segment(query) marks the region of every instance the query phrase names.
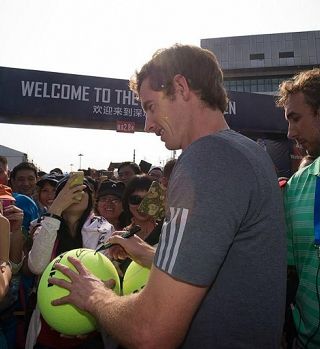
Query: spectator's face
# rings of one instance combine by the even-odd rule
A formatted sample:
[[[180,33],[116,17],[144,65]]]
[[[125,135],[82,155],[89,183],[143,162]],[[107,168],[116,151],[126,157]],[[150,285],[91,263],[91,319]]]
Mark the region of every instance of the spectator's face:
[[[118,173],[119,179],[120,180],[126,184],[128,183],[128,182],[135,174],[134,170],[129,166],[124,166],[122,167],[121,167]]]
[[[121,199],[116,196],[112,195],[106,195],[101,197],[100,197],[97,202],[97,210],[99,214],[111,222],[119,219],[119,217],[123,210],[122,202]]]
[[[148,214],[143,214],[138,211],[139,206],[143,198],[146,196],[147,192],[148,191],[136,190],[128,197],[129,207],[130,211],[134,218],[135,218],[140,221],[147,221],[151,219],[151,216],[147,215]]]
[[[50,182],[45,182],[42,188],[40,189],[39,194],[39,200],[42,205],[48,208],[50,207],[55,197],[55,186],[49,183]]]
[[[152,177],[153,180],[156,181],[160,182],[162,177],[162,173],[161,170],[157,169],[154,169],[150,171],[148,175],[151,177]]]
[[[15,178],[12,178],[11,181],[12,187],[14,192],[15,192],[29,196],[31,196],[35,193],[36,183],[37,179],[35,174],[34,171],[27,169],[20,169],[16,174]]]
[[[0,184],[7,185],[8,185],[8,177],[9,173],[8,166],[3,164],[4,163],[0,162]]]
[[[302,92],[298,92],[289,96],[288,100],[285,106],[285,116],[288,122],[288,138],[295,140],[298,143],[311,155],[316,156],[320,156],[320,117],[306,102],[304,96]]]

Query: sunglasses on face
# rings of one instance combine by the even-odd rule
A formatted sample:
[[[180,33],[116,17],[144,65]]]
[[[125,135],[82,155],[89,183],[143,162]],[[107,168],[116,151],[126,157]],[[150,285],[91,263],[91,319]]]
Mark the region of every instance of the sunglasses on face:
[[[129,202],[129,204],[134,205],[139,205],[142,201],[143,199],[144,198],[138,195],[131,195],[128,200]]]

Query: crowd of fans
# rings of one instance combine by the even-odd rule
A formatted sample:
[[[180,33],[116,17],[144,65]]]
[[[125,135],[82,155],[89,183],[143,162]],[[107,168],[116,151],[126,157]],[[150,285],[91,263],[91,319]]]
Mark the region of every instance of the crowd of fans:
[[[142,227],[137,236],[152,246],[158,244],[163,219],[139,211],[139,206],[154,180],[166,187],[172,170],[175,163],[175,159],[169,161],[164,168],[158,167],[151,167],[148,173],[144,173],[136,163],[128,161],[120,164],[117,170],[117,175],[113,173],[93,170],[83,170],[85,176],[83,184],[74,187],[70,186],[74,173],[65,174],[58,168],[53,169],[48,173],[38,171],[34,164],[27,162],[20,163],[9,172],[7,158],[0,156],[0,227],[1,231],[0,252],[1,267],[0,282],[0,348],[48,348],[55,342],[55,347],[64,348],[76,347],[83,348],[89,347],[104,348],[103,340],[98,332],[82,338],[66,338],[49,327],[41,316],[36,304],[37,284],[41,275],[50,261],[63,252],[82,247],[94,249],[113,235],[130,228],[135,225]],[[121,279],[131,260],[124,253],[123,260],[113,261]]]

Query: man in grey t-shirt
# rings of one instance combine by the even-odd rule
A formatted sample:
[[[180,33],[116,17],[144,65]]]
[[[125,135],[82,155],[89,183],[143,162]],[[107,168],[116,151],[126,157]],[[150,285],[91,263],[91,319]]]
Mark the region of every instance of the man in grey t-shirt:
[[[264,150],[254,142],[231,130],[223,130],[217,133],[203,137],[192,143],[181,155],[172,174],[168,195],[168,212],[155,258],[155,266],[178,280],[207,289],[201,305],[191,321],[190,327],[183,344],[183,348],[194,348],[198,345],[203,348],[278,348],[281,334],[285,294],[285,243],[280,191],[270,158]]]
[[[71,260],[80,274],[57,264],[58,269],[68,276],[71,282],[54,279],[49,281],[70,290],[70,294],[62,299],[55,301],[56,305],[70,302],[91,313],[105,330],[127,347],[149,348],[279,348],[284,312],[286,273],[286,254],[284,224],[280,192],[273,166],[267,154],[252,141],[230,130],[224,118],[227,101],[221,70],[215,56],[207,50],[192,46],[176,45],[170,48],[158,51],[142,68],[131,81],[131,88],[139,97],[146,115],[145,130],[159,135],[169,150],[182,149],[182,154],[176,164],[169,182],[166,216],[148,283],[140,293],[124,297],[117,296],[89,273],[78,260]],[[127,252],[135,259],[142,260],[133,250],[128,248]],[[137,242],[134,236],[129,241]]]

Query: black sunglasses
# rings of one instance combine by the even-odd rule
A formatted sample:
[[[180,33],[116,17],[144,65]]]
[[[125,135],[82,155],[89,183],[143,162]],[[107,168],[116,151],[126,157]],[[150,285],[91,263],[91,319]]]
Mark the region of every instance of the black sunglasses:
[[[138,195],[131,195],[131,197],[130,195],[128,199],[129,203],[129,204],[134,205],[139,205],[142,201],[143,199],[144,198]]]

